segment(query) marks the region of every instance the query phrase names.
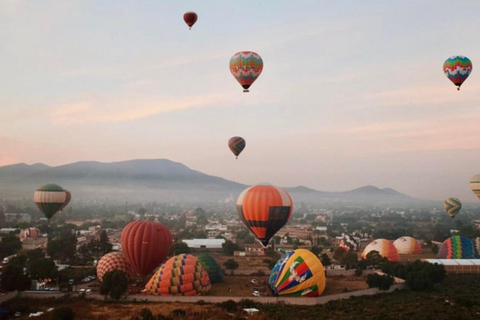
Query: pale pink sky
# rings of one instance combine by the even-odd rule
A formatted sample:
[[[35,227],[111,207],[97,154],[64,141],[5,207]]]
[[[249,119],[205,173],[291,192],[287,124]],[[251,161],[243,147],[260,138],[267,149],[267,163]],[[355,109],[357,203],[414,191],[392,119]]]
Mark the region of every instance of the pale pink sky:
[[[468,186],[469,177],[480,172],[480,142],[478,136],[480,117],[480,82],[475,66],[480,59],[480,44],[472,39],[472,33],[480,29],[480,3],[462,4],[462,14],[452,14],[450,1],[402,1],[383,3],[312,1],[245,2],[241,7],[232,2],[214,1],[150,2],[56,0],[41,2],[7,0],[0,3],[0,150],[0,166],[21,162],[57,165],[84,160],[109,161],[148,158],[167,158],[203,172],[248,184],[267,182],[283,186],[305,185],[320,190],[346,190],[370,184],[382,187],[391,187],[413,196],[430,199],[457,197],[466,201],[476,201]],[[229,57],[241,50],[255,50],[264,59],[264,73],[245,95],[228,70]],[[474,66],[472,74],[459,93],[442,73],[443,60],[453,55],[468,55]],[[235,135],[243,136],[248,142],[245,150],[236,162],[227,147],[228,138]],[[182,20],[183,12],[195,10],[200,15],[197,23],[190,32]]]

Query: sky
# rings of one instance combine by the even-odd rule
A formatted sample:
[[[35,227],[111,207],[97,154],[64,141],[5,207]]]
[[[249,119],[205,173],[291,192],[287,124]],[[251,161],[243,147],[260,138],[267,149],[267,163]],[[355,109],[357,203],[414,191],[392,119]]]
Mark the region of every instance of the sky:
[[[472,203],[476,200],[468,185],[470,177],[480,172],[480,80],[475,63],[480,60],[480,43],[474,35],[480,28],[480,1],[453,2],[444,0],[412,1],[306,1],[249,1],[67,0],[0,0],[0,165],[44,163],[53,166],[80,161],[113,162],[134,159],[170,159],[202,172],[247,184],[268,182],[280,186],[305,186],[324,191],[344,191],[367,185],[392,188],[418,198],[438,200],[453,196]],[[246,94],[231,75],[228,66],[231,55],[246,50],[257,52],[264,60],[263,72]],[[452,55],[465,55],[473,61],[473,71],[459,93],[442,72],[443,62]],[[227,146],[228,138],[239,135],[245,138],[247,146],[237,161]],[[191,30],[185,25],[182,14],[194,10],[200,18]]]

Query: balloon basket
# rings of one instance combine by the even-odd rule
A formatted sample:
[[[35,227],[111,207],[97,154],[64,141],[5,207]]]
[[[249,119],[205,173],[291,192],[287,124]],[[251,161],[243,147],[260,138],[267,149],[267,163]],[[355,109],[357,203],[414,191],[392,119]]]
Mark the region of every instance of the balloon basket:
[[[244,89],[243,91],[244,93],[248,93],[250,91],[248,89]]]

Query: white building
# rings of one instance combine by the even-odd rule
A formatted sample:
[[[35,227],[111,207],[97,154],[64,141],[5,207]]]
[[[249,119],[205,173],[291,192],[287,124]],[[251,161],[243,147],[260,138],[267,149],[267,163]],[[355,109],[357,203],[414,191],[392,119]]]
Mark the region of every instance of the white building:
[[[195,248],[216,249],[222,249],[222,245],[225,243],[225,239],[193,239],[189,240],[183,240],[181,241],[187,244],[189,248]]]

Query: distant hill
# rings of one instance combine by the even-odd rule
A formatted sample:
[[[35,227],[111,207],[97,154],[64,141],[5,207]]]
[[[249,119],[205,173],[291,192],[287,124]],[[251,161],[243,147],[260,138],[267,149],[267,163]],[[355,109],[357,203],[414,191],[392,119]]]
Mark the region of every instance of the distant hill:
[[[93,162],[78,162],[55,167],[39,164],[30,165],[18,164],[0,167],[0,198],[30,198],[36,188],[46,183],[56,183],[71,191],[75,200],[93,201],[97,200],[126,201],[164,201],[182,203],[220,202],[226,199],[235,199],[238,194],[248,186],[218,177],[209,175],[193,170],[182,164],[165,159],[135,160],[109,163]],[[379,202],[391,201],[395,202],[414,201],[415,199],[389,188],[382,189],[372,186],[367,186],[344,192],[329,192],[319,191],[303,186],[292,188],[286,188],[296,202],[319,203],[324,201],[345,202]]]

